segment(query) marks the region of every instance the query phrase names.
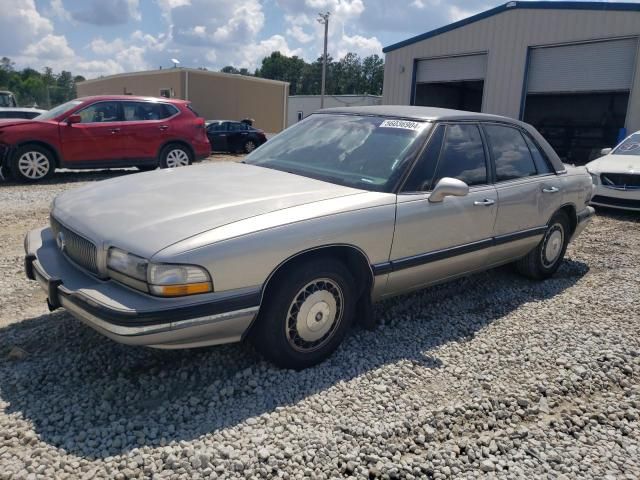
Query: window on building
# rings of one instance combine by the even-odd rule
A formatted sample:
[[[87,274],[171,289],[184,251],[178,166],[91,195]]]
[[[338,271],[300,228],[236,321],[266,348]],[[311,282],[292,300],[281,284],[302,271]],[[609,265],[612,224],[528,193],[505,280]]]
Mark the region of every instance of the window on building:
[[[303,118],[303,111],[298,111],[297,114],[297,119],[298,123],[299,121],[303,120],[304,116]]]
[[[164,89],[160,89],[160,96],[163,97],[167,98],[171,98],[173,97],[173,93],[171,88],[162,88]]]

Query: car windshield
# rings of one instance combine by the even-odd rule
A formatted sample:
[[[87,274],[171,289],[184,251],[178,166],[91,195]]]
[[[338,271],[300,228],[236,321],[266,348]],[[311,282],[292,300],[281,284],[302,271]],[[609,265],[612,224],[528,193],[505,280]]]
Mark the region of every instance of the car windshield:
[[[43,113],[35,118],[37,120],[51,120],[81,104],[83,102],[80,100],[72,100]]]
[[[13,96],[7,93],[0,93],[0,107],[14,107],[15,105],[14,106]]]
[[[640,132],[638,132],[633,134],[622,142],[615,150],[613,153],[617,155],[633,155],[640,156]]]
[[[275,137],[246,157],[245,163],[281,170],[342,185],[373,191],[391,191],[404,170],[407,163],[413,156],[422,142],[415,139],[425,137],[430,123],[370,116],[328,114],[314,114]]]

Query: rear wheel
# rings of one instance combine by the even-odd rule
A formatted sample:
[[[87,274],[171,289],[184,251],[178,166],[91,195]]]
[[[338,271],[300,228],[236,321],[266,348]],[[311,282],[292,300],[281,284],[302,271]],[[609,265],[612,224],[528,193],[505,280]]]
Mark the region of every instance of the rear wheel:
[[[516,267],[520,273],[530,278],[541,280],[551,277],[558,269],[564,257],[571,233],[569,219],[567,215],[564,211],[559,211],[553,216],[548,225],[542,240],[529,254],[516,262]]]
[[[10,172],[12,177],[19,181],[32,183],[43,180],[49,177],[54,173],[55,167],[53,156],[49,150],[39,145],[25,145],[17,150],[14,155],[11,164]]]
[[[251,140],[247,140],[245,143],[243,148],[245,153],[249,154],[250,153],[257,148],[255,141]]]
[[[173,168],[187,166],[191,163],[191,152],[184,146],[177,144],[170,144],[163,149],[160,156],[160,168]]]
[[[276,283],[267,293],[261,312],[251,336],[252,341],[259,352],[270,361],[282,368],[303,369],[314,365],[324,360],[332,354],[342,341],[353,321],[356,302],[356,296],[353,278],[344,264],[331,258],[317,258],[301,263],[295,264],[285,270],[275,279]]]

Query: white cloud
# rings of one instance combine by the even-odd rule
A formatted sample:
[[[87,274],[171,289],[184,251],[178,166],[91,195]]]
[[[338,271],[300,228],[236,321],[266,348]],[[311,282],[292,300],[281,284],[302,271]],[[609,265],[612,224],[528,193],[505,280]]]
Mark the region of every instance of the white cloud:
[[[82,8],[71,12],[72,18],[80,22],[98,25],[115,25],[128,23],[131,19],[137,21],[141,20],[141,15],[139,9],[139,0],[85,0]]]
[[[28,46],[24,52],[24,56],[36,59],[46,59],[54,61],[70,59],[75,55],[74,51],[70,48],[65,37],[61,35],[55,35],[49,34],[40,40]]]
[[[71,21],[72,19],[71,15],[65,8],[62,0],[50,0],[50,16],[54,17],[64,21]]]
[[[296,40],[301,43],[308,43],[313,40],[314,36],[306,33],[299,25],[293,25],[286,30],[287,35],[291,36]]]
[[[448,17],[451,22],[455,22],[472,16],[488,8],[489,7],[481,7],[477,9],[466,9],[459,7],[455,5],[451,5],[448,9]]]
[[[6,5],[2,10],[0,17],[0,44],[3,56],[15,56],[21,54],[28,45],[32,43],[34,39],[42,38],[47,35],[53,33],[53,26],[50,20],[42,16],[37,10],[34,0],[13,0],[10,6]]]

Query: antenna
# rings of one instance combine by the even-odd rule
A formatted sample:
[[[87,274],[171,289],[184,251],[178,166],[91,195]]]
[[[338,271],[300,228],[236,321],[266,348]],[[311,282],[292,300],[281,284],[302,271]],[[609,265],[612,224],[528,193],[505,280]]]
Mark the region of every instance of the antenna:
[[[178,59],[174,58],[172,58],[171,61],[174,65],[174,68],[178,68],[177,67],[180,63],[180,61]]]

